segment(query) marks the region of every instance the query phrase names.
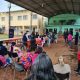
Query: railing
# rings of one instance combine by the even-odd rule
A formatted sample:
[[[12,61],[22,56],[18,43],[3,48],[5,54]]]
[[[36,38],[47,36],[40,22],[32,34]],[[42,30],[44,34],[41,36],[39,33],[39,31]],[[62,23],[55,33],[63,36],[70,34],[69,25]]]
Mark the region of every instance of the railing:
[[[14,42],[18,43],[18,41],[22,41],[22,38],[20,37],[14,37],[16,38],[12,38],[4,39],[0,39],[0,41],[4,41],[3,42],[8,44],[9,43]]]

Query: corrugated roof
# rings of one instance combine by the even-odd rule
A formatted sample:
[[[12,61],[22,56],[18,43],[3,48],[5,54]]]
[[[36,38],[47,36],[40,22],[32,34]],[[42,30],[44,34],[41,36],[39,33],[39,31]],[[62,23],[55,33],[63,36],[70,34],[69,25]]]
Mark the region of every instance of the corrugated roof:
[[[67,13],[80,14],[80,0],[5,0],[15,4],[20,6],[24,8],[37,13],[46,17],[50,17],[55,15]]]

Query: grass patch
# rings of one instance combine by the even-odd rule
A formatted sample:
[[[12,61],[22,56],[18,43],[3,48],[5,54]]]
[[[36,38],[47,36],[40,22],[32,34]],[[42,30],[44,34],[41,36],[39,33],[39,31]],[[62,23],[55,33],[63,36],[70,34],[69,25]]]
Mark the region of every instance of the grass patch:
[[[8,35],[6,34],[0,34],[0,39],[7,39],[8,37]],[[16,35],[13,37],[21,37],[21,35]]]
[[[8,35],[6,34],[0,34],[0,39],[7,39],[8,37]]]

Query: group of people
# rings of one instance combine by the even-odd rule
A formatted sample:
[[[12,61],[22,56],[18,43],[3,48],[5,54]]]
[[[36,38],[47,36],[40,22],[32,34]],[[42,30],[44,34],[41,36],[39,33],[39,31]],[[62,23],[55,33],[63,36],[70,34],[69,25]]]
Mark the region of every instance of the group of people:
[[[5,66],[9,64],[14,64],[18,67],[16,68],[19,69],[18,71],[22,70],[20,71],[24,70],[29,72],[29,74],[27,78],[24,80],[59,80],[57,79],[62,80],[66,79],[64,78],[69,78],[69,76],[67,77],[62,78],[64,77],[60,77],[63,76],[64,73],[66,75],[67,72],[70,76],[70,67],[66,64],[64,62],[63,58],[61,55],[58,60],[59,60],[58,64],[57,65],[53,65],[51,60],[47,54],[46,53],[41,46],[37,46],[34,51],[32,51],[29,49],[26,51],[25,52],[21,51],[22,50],[18,47],[17,46],[15,42],[12,42],[10,47],[8,51],[5,45],[4,47],[2,40],[1,42],[0,40],[0,66]],[[68,70],[67,69],[66,65],[68,66],[69,70],[67,71],[65,71],[65,69]],[[62,66],[63,67],[62,71],[60,70],[62,69],[58,68]],[[64,71],[63,72],[63,73],[60,72]],[[59,76],[60,75],[62,76]]]
[[[65,30],[63,35],[64,37],[65,43],[69,43],[68,44],[71,49],[72,45],[72,43],[74,39],[74,44],[77,45],[78,45],[79,37],[79,32],[77,30],[75,36],[73,36],[72,32],[69,31],[69,32],[66,30]]]
[[[20,49],[21,48],[17,46],[15,42],[10,43],[9,49],[7,49],[6,45],[5,47],[3,41],[0,41],[0,66],[5,66],[9,64],[15,64],[17,67],[18,71],[26,70],[24,71],[29,72],[29,74],[25,80],[67,80],[65,79],[69,80],[70,78],[71,70],[69,64],[66,64],[64,61],[63,55],[62,57],[61,55],[58,59],[58,63],[55,65],[53,65],[51,60],[47,54],[43,49],[44,45],[47,43],[49,47],[51,44],[51,43],[55,42],[57,43],[58,38],[58,34],[53,32],[49,32],[48,34],[44,35],[40,35],[37,33],[32,32],[32,34],[31,34],[28,32],[27,32],[23,35],[22,42],[23,40],[23,44],[26,48],[25,51],[23,51]],[[69,44],[70,48],[72,45],[72,40],[75,39],[75,46],[76,45],[78,45],[78,41],[79,35],[77,31],[75,37],[76,38],[74,38],[70,32],[65,31],[64,34],[64,38],[65,42]],[[78,68],[76,70],[80,75],[80,52],[79,50],[77,55],[78,61]],[[28,44],[27,41],[31,41],[29,42],[31,43],[29,48],[27,48]]]
[[[65,64],[63,56],[60,56],[58,59],[58,63],[55,65],[53,65],[51,60],[48,55],[47,55],[45,51],[43,51],[43,47],[47,44],[49,47],[51,44],[52,43],[57,43],[58,39],[58,34],[53,32],[49,32],[48,34],[41,35],[40,36],[38,32],[34,33],[34,32],[31,33],[27,32],[23,35],[22,42],[25,47],[26,47],[24,52],[20,49],[21,48],[17,46],[15,42],[10,43],[9,49],[7,49],[6,45],[5,47],[3,41],[0,41],[0,66],[5,66],[9,64],[13,64],[17,65],[17,70],[19,66],[20,71],[21,70],[26,70],[28,72],[29,70],[29,76],[24,80],[65,80],[65,79],[69,80],[70,78],[71,70],[69,65],[67,64]],[[71,49],[73,42],[74,39],[74,44],[77,45],[78,45],[79,38],[79,34],[77,31],[74,37],[72,34],[72,33],[65,30],[63,36],[66,44],[67,42],[69,46]],[[76,73],[77,71],[79,75],[80,73],[80,50],[78,50],[77,56],[78,62],[78,66],[76,70]],[[30,41],[30,43],[28,43],[26,42]]]
[[[48,39],[48,44],[50,47],[51,43],[55,43],[53,42],[57,43],[58,41],[58,34],[53,32],[49,32],[47,35]]]
[[[77,49],[78,47],[77,51],[77,55],[76,53],[77,57],[76,57],[78,62],[77,65],[78,63],[77,68],[75,71],[80,75],[80,46],[78,46],[79,40],[79,32],[77,30],[75,36],[74,36],[69,32],[68,34],[68,31],[64,31],[64,37],[65,43],[69,43],[68,44],[71,49],[73,43],[76,47]]]
[[[30,32],[26,32],[23,36],[22,40],[24,45],[28,48],[28,47],[34,50],[38,45],[42,47],[44,47],[46,43],[49,47],[51,44],[51,43],[55,43],[53,42],[57,43],[58,39],[58,34],[53,32],[49,32],[48,34],[41,35],[40,36],[38,32],[34,33],[36,32],[28,33]],[[29,43],[29,41],[30,41],[30,42]]]

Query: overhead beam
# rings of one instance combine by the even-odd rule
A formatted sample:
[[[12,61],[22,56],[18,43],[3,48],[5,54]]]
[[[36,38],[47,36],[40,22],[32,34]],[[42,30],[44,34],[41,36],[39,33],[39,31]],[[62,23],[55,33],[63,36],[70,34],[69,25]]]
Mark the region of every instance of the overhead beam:
[[[63,1],[63,2],[65,6],[67,12],[69,12],[67,5],[68,2],[64,0]]]
[[[71,0],[72,6],[73,13],[75,13],[74,4],[73,0]]]
[[[79,16],[80,14],[80,2],[78,3],[79,5]]]
[[[42,4],[41,6],[38,2],[36,2],[36,0],[35,1],[33,0],[31,1],[35,4],[37,4],[37,6],[39,6],[43,9],[51,13],[53,12],[49,10],[43,6],[42,8]],[[39,8],[38,9],[39,11]]]
[[[39,10],[37,11],[30,7],[30,8],[28,4],[26,4],[19,1],[18,0],[15,2],[13,0],[5,0],[10,2],[14,4],[17,4],[18,6],[20,6],[35,13],[32,11],[41,15],[45,16],[45,17],[49,17],[49,13],[46,13],[46,11],[45,12],[43,12]],[[27,6],[25,7],[24,4]],[[16,2],[17,2],[17,3]],[[17,3],[18,3],[18,4]]]
[[[57,8],[62,12],[63,10],[59,4],[58,4],[56,0],[51,0],[52,2],[56,4]]]
[[[51,5],[46,2],[48,1],[42,0],[47,6],[51,8],[52,12],[54,9],[55,12],[54,13],[58,11],[54,8],[55,7],[49,6]]]
[[[33,6],[27,3],[23,2],[23,5],[24,3],[27,7],[27,5],[31,7],[31,9],[32,7],[34,11],[37,11],[41,13],[42,12],[46,14],[48,14],[48,11],[47,13],[45,9],[42,11],[39,10],[43,8],[41,8],[42,6],[40,8],[40,6],[37,8],[36,8]],[[31,1],[34,2],[33,0]],[[21,3],[22,3],[22,2],[21,1]],[[37,3],[36,2],[36,4],[37,4]]]

